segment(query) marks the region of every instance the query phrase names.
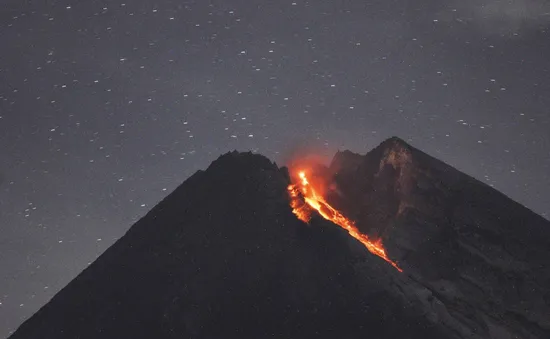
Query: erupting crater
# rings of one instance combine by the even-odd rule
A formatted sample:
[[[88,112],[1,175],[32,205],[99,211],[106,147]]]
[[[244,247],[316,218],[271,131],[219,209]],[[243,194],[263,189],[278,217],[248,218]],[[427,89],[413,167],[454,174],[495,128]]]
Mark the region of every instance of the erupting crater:
[[[404,271],[393,261],[388,257],[380,239],[375,240],[371,239],[366,235],[361,233],[353,221],[347,218],[341,213],[330,205],[320,193],[320,190],[314,188],[308,179],[305,171],[299,171],[297,176],[298,182],[288,186],[290,198],[290,204],[295,215],[301,220],[308,223],[314,210],[318,212],[323,218],[330,221],[344,229],[353,237],[359,241],[372,253],[383,259],[400,272]]]

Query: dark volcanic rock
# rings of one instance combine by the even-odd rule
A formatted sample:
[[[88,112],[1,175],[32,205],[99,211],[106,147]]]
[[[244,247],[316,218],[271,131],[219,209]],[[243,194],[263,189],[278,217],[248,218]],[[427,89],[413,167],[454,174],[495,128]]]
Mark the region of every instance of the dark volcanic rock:
[[[550,338],[550,223],[546,220],[483,183],[470,177],[414,148],[398,138],[391,138],[364,156],[346,152],[337,153],[330,167],[340,193],[331,195],[328,200],[357,222],[358,226],[363,232],[381,236],[391,258],[395,259],[413,279],[426,288],[434,299],[442,305],[440,309],[451,316],[452,326],[460,333],[473,332],[484,338]]]
[[[280,168],[263,156],[234,152],[221,156],[207,170],[196,173],[156,206],[118,241],[15,332],[11,339],[50,338],[60,339],[123,338],[240,338],[374,338],[379,339],[426,338],[550,338],[550,276],[547,261],[550,257],[550,226],[547,221],[484,184],[417,150],[397,138],[391,138],[364,156],[341,151],[320,177],[337,187],[330,190],[329,201],[356,221],[362,231],[382,238],[390,257],[398,261],[405,273],[400,273],[381,259],[373,255],[341,229],[315,215],[308,227],[291,213],[286,189],[290,177],[286,168]]]
[[[419,291],[422,287],[372,254],[340,228],[317,217],[308,228],[291,213],[287,195],[288,174],[263,156],[234,152],[222,156],[206,170],[195,174],[155,207],[120,239],[14,333],[11,339],[34,338],[113,338],[255,338],[458,338],[448,327],[434,318],[433,307]]]

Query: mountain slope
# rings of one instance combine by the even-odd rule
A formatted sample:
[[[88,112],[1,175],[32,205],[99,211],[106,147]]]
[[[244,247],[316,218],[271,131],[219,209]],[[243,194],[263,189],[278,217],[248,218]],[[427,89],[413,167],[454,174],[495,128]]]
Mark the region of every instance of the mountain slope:
[[[309,228],[292,214],[286,190],[289,180],[288,173],[262,156],[235,152],[221,156],[207,170],[198,172],[186,181],[138,222],[120,239],[14,333],[11,339],[34,338],[245,338],[267,338],[280,337],[303,338],[459,338],[445,323],[430,317],[431,307],[417,291],[423,287],[370,253],[342,230],[318,217],[313,219]]]
[[[550,256],[550,223],[546,220],[483,183],[468,176],[396,138],[390,138],[364,156],[342,151],[336,155],[330,166],[338,191],[331,194],[328,200],[357,222],[365,233],[381,236],[389,253],[412,278],[426,287],[460,324],[459,328],[476,328],[484,337],[499,338],[550,338],[550,269],[548,263]]]

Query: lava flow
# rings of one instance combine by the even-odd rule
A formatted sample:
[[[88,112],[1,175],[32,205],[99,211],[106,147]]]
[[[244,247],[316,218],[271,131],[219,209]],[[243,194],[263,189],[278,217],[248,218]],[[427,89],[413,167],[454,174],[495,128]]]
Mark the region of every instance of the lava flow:
[[[312,211],[316,210],[321,216],[348,231],[350,235],[359,241],[372,253],[383,259],[394,267],[400,272],[403,270],[394,262],[388,258],[380,239],[373,241],[366,235],[361,233],[352,221],[347,218],[334,208],[312,187],[307,178],[305,172],[301,171],[298,176],[300,180],[299,184],[292,184],[287,187],[291,198],[291,205],[293,212],[298,218],[306,223],[310,221]]]

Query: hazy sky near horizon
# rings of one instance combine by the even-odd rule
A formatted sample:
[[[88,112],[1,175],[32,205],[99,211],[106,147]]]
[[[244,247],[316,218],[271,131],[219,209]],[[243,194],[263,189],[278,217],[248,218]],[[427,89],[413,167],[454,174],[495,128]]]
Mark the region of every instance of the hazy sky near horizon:
[[[540,214],[550,217],[550,34],[550,4],[542,0],[484,0],[268,1],[262,0],[158,1],[54,1],[42,2],[6,0],[0,10],[0,168],[0,338],[4,338],[47,301],[160,200],[194,172],[205,167],[219,155],[233,149],[257,151],[279,162],[295,147],[312,145],[327,155],[344,148],[364,154],[386,138],[394,135],[492,186]]]

